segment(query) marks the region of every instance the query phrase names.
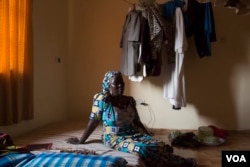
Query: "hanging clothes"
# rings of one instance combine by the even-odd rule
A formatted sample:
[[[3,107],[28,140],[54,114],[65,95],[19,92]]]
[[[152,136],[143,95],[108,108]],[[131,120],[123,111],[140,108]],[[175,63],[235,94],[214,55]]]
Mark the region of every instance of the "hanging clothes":
[[[185,2],[181,0],[172,0],[167,2],[162,5],[162,14],[164,18],[166,21],[167,29],[166,27],[167,46],[166,44],[167,51],[166,49],[167,61],[169,63],[174,63],[175,61],[175,51],[174,47],[175,43],[175,35],[176,27],[174,17],[176,8],[181,7],[183,7],[185,4]],[[163,56],[165,56],[164,54]]]
[[[204,3],[200,3],[196,0],[190,0],[188,1],[187,14],[187,18],[189,22],[189,27],[186,27],[186,32],[188,36],[189,37],[193,35],[197,52],[200,58],[207,56],[211,56],[211,42],[215,42],[216,40],[216,36],[214,20],[212,6],[211,2]]]
[[[149,61],[147,63],[149,69],[148,71],[148,75],[153,76],[159,76],[161,72],[161,49],[163,41],[163,31],[161,21],[160,21],[158,12],[154,5],[149,7],[146,7],[146,8],[142,10],[142,14],[146,19],[148,22],[149,27],[150,41],[151,53]]]
[[[165,75],[165,80],[163,88],[163,97],[169,100],[169,102],[173,105],[173,109],[181,109],[181,107],[186,107],[186,98],[185,87],[184,66],[184,54],[187,49],[188,46],[186,38],[184,22],[181,8],[177,7],[175,10],[174,19],[176,24],[175,39],[175,62],[173,63],[164,62],[166,63],[164,67]]]
[[[125,75],[129,76],[131,75],[135,75],[138,71],[138,61],[139,55],[140,41],[142,18],[141,12],[139,12],[135,10],[132,10],[127,14],[123,28],[122,36],[120,44],[120,46],[122,49],[121,63],[121,67],[120,71]]]
[[[163,44],[166,39],[164,31],[164,21],[159,12],[158,5],[153,5],[147,6],[137,5],[136,9],[129,12],[126,17],[125,22],[123,27],[122,36],[120,47],[122,48],[121,71],[124,75],[131,76],[128,78],[140,78],[141,81],[141,76],[145,77],[148,76],[160,76],[161,72],[162,60],[161,50]]]

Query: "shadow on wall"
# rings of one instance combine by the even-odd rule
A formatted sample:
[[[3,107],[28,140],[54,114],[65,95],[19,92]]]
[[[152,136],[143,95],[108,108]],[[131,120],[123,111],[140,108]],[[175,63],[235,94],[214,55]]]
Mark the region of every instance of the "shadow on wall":
[[[212,120],[222,127],[229,129],[239,129],[239,114],[236,106],[237,106],[234,95],[231,83],[233,79],[233,74],[236,67],[249,63],[247,61],[247,48],[248,44],[246,38],[248,30],[244,25],[243,19],[235,17],[233,13],[227,15],[218,9],[215,9],[215,18],[216,26],[217,42],[212,43],[212,56],[201,58],[197,55],[194,44],[193,39],[189,39],[189,47],[185,59],[185,68],[186,86],[187,100],[197,108],[198,113],[202,116]]]

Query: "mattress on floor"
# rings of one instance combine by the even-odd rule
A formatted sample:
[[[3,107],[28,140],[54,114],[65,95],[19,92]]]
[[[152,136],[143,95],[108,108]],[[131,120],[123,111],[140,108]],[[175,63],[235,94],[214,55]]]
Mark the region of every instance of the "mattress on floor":
[[[102,144],[101,139],[102,130],[102,126],[100,124],[97,128],[90,136],[86,142],[86,144],[73,145],[66,142],[66,139],[70,137],[81,137],[82,134],[87,125],[87,122],[58,122],[60,123],[55,123],[47,125],[43,127],[21,136],[14,138],[15,145],[23,146],[30,144],[35,144],[52,143],[51,150],[55,151],[60,150],[89,150],[94,152],[99,155],[104,155],[119,156],[124,158],[128,161],[127,167],[145,167],[144,163],[136,156],[111,149]]]

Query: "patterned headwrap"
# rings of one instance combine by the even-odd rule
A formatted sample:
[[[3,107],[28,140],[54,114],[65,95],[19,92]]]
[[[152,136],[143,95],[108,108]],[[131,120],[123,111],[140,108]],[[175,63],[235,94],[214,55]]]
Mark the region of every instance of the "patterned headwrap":
[[[102,85],[103,91],[104,92],[108,92],[110,84],[110,79],[117,75],[122,75],[121,72],[117,71],[109,71],[105,74]]]

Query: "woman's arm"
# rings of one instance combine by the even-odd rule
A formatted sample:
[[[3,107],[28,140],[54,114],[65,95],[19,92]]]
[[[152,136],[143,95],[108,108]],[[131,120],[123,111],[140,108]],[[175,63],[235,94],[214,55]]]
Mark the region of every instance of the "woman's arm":
[[[84,144],[87,139],[92,133],[96,128],[98,125],[100,121],[98,120],[89,120],[87,127],[80,139],[79,142],[79,144]]]
[[[66,141],[69,143],[74,144],[84,144],[85,142],[92,133],[95,130],[98,125],[100,121],[98,120],[89,120],[87,127],[83,133],[80,139],[79,139],[75,137],[68,138]]]

